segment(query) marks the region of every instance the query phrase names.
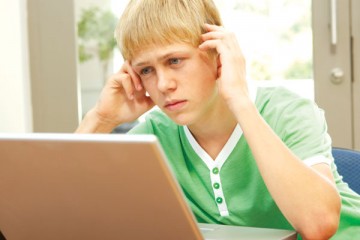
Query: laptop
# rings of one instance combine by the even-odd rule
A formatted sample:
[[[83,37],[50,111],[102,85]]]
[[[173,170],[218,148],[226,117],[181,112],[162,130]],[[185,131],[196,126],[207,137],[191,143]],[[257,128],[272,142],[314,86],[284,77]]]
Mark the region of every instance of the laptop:
[[[296,235],[293,231],[239,227],[197,223],[169,166],[165,155],[156,137],[152,135],[92,134],[61,134],[29,133],[27,134],[0,134],[0,229],[4,237],[9,240],[36,239],[50,239],[54,240],[75,239],[182,239],[296,239]]]

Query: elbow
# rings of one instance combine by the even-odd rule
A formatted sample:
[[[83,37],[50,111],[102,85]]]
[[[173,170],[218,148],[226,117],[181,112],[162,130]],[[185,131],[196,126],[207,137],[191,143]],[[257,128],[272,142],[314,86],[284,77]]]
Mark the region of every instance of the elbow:
[[[336,232],[338,228],[340,219],[340,210],[324,214],[319,214],[315,217],[314,217],[312,221],[308,221],[308,224],[306,224],[302,227],[303,228],[298,230],[298,232],[304,240],[319,239],[330,239]]]
[[[333,199],[332,204],[324,204],[316,207],[311,210],[303,222],[303,225],[301,225],[301,228],[297,229],[299,234],[301,235],[304,240],[319,239],[330,239],[336,232],[338,228],[340,220],[341,203],[341,199],[339,195]]]
[[[315,226],[310,226],[309,228],[299,232],[303,240],[310,240],[314,239],[318,240],[323,239],[329,239],[336,233],[338,226],[338,222],[329,222],[323,223],[324,222],[315,224]]]

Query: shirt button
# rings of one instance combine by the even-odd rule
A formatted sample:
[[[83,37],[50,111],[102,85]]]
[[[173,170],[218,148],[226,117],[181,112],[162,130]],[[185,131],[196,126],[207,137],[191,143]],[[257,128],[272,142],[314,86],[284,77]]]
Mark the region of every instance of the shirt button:
[[[220,204],[223,202],[223,198],[219,197],[217,199],[216,197],[216,202]]]
[[[219,189],[220,188],[220,184],[218,183],[214,183],[213,186],[215,189]]]
[[[216,167],[215,168],[214,167],[212,171],[214,174],[218,174],[219,173],[219,169]]]

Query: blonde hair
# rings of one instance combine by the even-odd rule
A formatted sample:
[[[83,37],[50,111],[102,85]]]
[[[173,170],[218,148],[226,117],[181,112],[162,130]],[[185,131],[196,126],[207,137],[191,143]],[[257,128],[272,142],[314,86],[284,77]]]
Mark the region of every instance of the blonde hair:
[[[201,34],[205,33],[204,23],[222,25],[221,19],[217,9],[212,0],[131,0],[120,19],[115,32],[115,37],[124,59],[129,60],[140,50],[153,45],[164,45],[177,42],[187,43],[197,47],[201,42]]]

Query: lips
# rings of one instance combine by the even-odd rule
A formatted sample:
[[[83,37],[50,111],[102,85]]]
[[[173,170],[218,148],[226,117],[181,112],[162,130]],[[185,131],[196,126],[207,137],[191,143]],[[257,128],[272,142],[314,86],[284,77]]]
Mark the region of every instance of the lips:
[[[186,100],[172,100],[170,101],[166,101],[165,105],[164,106],[167,110],[172,111],[180,110],[187,102]]]

